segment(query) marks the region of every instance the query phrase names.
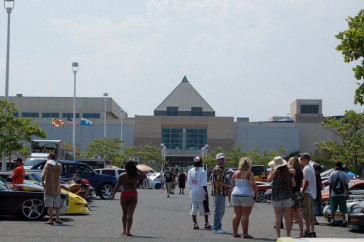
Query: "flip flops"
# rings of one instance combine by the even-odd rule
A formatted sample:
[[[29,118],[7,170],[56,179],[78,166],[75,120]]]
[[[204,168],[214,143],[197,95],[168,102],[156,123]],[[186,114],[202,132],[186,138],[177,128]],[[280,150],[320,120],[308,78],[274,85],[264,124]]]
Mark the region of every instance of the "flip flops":
[[[250,235],[245,235],[247,236],[243,236],[243,238],[254,238],[254,237]]]
[[[55,221],[56,224],[63,224],[63,222],[61,221]]]
[[[46,222],[43,224],[54,225],[54,222],[46,221],[48,222]]]

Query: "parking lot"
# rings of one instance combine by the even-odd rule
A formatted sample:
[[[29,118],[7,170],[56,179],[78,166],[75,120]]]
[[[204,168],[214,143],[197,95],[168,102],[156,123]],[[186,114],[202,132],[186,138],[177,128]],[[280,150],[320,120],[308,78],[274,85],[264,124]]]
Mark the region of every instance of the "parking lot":
[[[133,237],[120,236],[121,220],[121,211],[118,194],[116,200],[96,200],[92,205],[90,215],[68,216],[62,216],[63,225],[45,225],[46,218],[42,221],[30,222],[4,218],[0,218],[0,241],[23,241],[120,241],[120,239],[131,241],[237,241],[238,239],[232,237],[231,219],[233,214],[233,208],[227,207],[223,221],[223,226],[228,233],[223,235],[213,234],[211,231],[202,229],[193,231],[191,217],[189,213],[190,205],[188,190],[185,195],[176,194],[167,199],[165,190],[139,189],[139,202],[134,217],[134,223],[132,229]],[[251,241],[274,241],[275,237],[275,232],[273,228],[274,220],[273,209],[269,203],[256,203],[251,216],[249,233],[256,238]],[[317,218],[321,224],[316,227],[317,237],[322,238],[364,238],[364,233],[349,232],[349,228],[335,227],[335,228],[327,226],[322,217]],[[298,225],[294,224],[292,236],[298,235]],[[199,224],[203,225],[203,217],[198,217]],[[213,215],[210,215],[210,222],[213,222]],[[212,199],[210,198],[211,203],[210,207],[213,211]],[[283,230],[282,235],[286,234]]]

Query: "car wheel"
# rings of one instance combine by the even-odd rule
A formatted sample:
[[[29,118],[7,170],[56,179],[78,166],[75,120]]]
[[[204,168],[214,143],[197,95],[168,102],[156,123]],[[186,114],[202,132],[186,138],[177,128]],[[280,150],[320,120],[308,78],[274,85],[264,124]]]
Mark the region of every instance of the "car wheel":
[[[100,189],[100,190],[99,194],[101,199],[105,199],[107,200],[111,199],[114,187],[110,184],[103,184]]]
[[[265,192],[263,191],[258,191],[258,195],[257,202],[266,202],[267,200],[265,196]]]
[[[155,189],[161,189],[161,184],[160,183],[156,183],[155,185]]]
[[[46,215],[47,211],[44,204],[42,200],[36,199],[29,199],[25,201],[24,201],[20,208],[19,209],[19,215],[23,218],[27,220],[39,220],[41,219]]]

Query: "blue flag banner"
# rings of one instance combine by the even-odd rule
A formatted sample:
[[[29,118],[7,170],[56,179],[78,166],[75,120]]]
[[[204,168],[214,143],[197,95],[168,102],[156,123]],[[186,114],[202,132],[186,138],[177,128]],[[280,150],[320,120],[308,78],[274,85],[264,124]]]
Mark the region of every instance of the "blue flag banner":
[[[93,126],[93,123],[91,121],[84,118],[81,118],[81,120],[80,125],[83,126],[89,126],[89,127]]]

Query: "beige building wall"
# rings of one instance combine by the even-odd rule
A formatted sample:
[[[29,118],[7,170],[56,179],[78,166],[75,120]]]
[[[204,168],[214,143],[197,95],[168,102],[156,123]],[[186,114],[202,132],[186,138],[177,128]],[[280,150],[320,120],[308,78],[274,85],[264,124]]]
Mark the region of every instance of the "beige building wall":
[[[319,123],[323,120],[322,107],[322,100],[318,99],[296,99],[291,105],[291,110],[290,115],[291,113],[291,118],[293,118],[294,122],[299,123]],[[318,114],[312,114],[302,113],[301,109],[301,105],[318,105]]]
[[[334,134],[329,130],[325,129],[321,124],[322,123],[296,123],[296,127],[300,128],[299,129],[299,137],[300,151],[303,152],[308,152],[312,154],[317,150],[316,144],[320,142],[328,140],[332,140],[334,138]]]

